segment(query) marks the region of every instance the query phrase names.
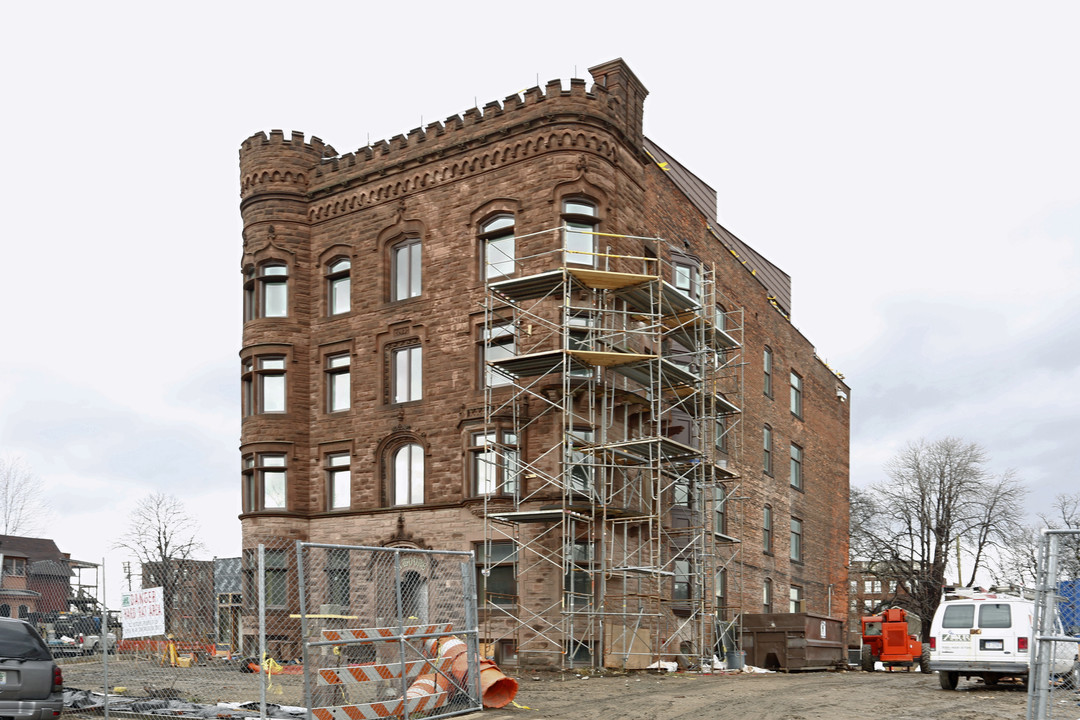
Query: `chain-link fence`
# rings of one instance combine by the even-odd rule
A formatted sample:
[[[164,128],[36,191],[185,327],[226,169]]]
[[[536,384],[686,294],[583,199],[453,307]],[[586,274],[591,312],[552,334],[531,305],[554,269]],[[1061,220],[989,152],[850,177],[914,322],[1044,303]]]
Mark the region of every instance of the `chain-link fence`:
[[[472,553],[309,544],[302,544],[298,555],[300,634],[304,639],[304,665],[312,670],[305,674],[305,703],[317,720],[356,720],[362,718],[418,716],[439,717],[480,709],[478,641],[474,579],[475,565]]]
[[[56,613],[37,622],[63,672],[66,686],[95,694],[87,702],[104,703],[104,690],[110,690],[109,701],[119,707],[136,697],[144,710],[180,703],[247,705],[257,713],[262,696],[277,705],[301,705],[303,699],[299,636],[289,629],[288,615],[298,613],[295,568],[296,542],[281,538],[268,538],[259,546],[245,548],[238,557],[207,560],[179,559],[150,563],[129,570],[118,607],[111,607],[104,618],[100,613]],[[260,577],[265,579],[265,593],[257,592]],[[108,623],[108,634],[102,632],[103,619]],[[265,664],[272,672],[262,672]]]
[[[325,720],[414,715],[437,717],[479,708],[479,685],[474,578],[475,566],[471,553],[304,544],[280,538],[264,538],[234,558],[147,563],[141,569],[141,582],[122,595],[121,607],[106,613],[56,613],[36,620],[63,671],[66,687],[86,691],[76,702],[82,708],[102,706],[145,713],[158,711],[173,715],[195,714],[214,704],[218,714],[294,714]]]
[[[1028,720],[1073,719],[1080,714],[1080,663],[1077,653],[1080,648],[1080,580],[1066,576],[1074,564],[1062,562],[1062,548],[1071,548],[1075,554],[1080,530],[1049,530],[1043,530],[1037,564],[1036,600],[1033,621],[1033,643],[1027,714]]]

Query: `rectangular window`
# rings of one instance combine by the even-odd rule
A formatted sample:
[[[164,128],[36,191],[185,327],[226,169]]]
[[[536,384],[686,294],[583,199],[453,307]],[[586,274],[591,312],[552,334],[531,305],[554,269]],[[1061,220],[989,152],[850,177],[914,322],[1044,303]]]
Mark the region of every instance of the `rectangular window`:
[[[727,426],[727,421],[725,417],[719,415],[715,417],[714,425],[715,439],[715,447],[717,451],[724,454],[728,453]]]
[[[794,488],[801,490],[803,489],[802,467],[803,452],[802,448],[792,442],[790,449],[790,485]]]
[[[579,609],[591,606],[593,597],[593,564],[595,557],[595,548],[594,543],[587,541],[575,541],[570,549],[570,565],[564,580],[564,590],[566,607],[573,609]]]
[[[802,378],[793,371],[790,375],[791,383],[790,398],[791,412],[798,417],[802,417]]]
[[[286,407],[285,358],[281,357],[258,357],[257,389],[259,400],[260,412],[267,413],[284,412]]]
[[[772,613],[773,609],[773,597],[772,580],[769,578],[765,578],[763,582],[763,613]]]
[[[763,546],[764,552],[768,553],[772,552],[773,525],[772,520],[772,509],[770,505],[765,505],[763,513]]]
[[[799,613],[804,612],[803,588],[792,585],[789,589],[789,613]]]
[[[1011,605],[1003,603],[985,603],[980,605],[979,610],[979,628],[992,629],[1011,628]]]
[[[417,345],[395,350],[392,354],[393,392],[393,403],[402,403],[422,399],[422,347]]]
[[[975,606],[972,604],[948,604],[942,618],[942,627],[955,629],[959,628],[970,629],[974,628],[974,614]]]
[[[882,584],[880,580],[864,580],[864,592],[867,594],[880,594],[882,591]]]
[[[267,607],[284,607],[287,602],[287,551],[278,549],[264,549],[265,567],[265,596]]]
[[[351,503],[351,482],[350,459],[349,453],[335,453],[326,455],[326,471],[329,495],[329,510],[349,509]]]
[[[590,315],[582,314],[567,316],[567,324],[569,328],[566,347],[571,350],[589,351],[594,349],[590,331],[594,324],[593,319]],[[569,372],[570,377],[589,378],[594,377],[594,369],[590,367],[574,367]]]
[[[790,523],[790,531],[791,535],[790,546],[790,560],[801,562],[803,560],[802,539],[802,520],[792,517]]]
[[[421,292],[421,243],[419,239],[410,239],[393,247],[393,287],[392,300],[401,300],[419,296]]]
[[[763,353],[763,391],[766,396],[772,397],[773,393],[772,386],[772,352],[770,348],[766,346]]]
[[[488,433],[472,433],[470,441],[470,467],[474,495],[489,495],[494,494],[513,495],[517,493],[520,470],[516,434],[502,430],[502,443],[499,442],[499,431]]]
[[[566,441],[570,448],[570,486],[572,491],[587,494],[593,491],[595,470],[590,461],[590,456],[580,449],[582,446],[589,445],[593,442],[594,434],[592,430],[581,430],[575,429],[572,434],[567,434]]]
[[[256,412],[254,385],[253,361],[250,357],[242,361],[242,409],[244,417],[250,416]]]
[[[492,542],[486,545],[482,543],[476,546],[477,580],[477,587],[481,608],[490,604],[505,606],[516,604],[516,588],[515,567],[517,552],[513,542]]]
[[[597,210],[593,204],[582,201],[567,200],[563,203],[564,241],[564,262],[568,264],[587,265],[591,266],[595,265],[594,232]]]
[[[261,317],[287,317],[288,296],[287,285],[287,268],[283,265],[267,265],[262,268],[260,279]]]
[[[691,600],[691,563],[689,559],[676,559],[673,564],[674,578],[672,600],[677,601],[687,601]]]
[[[259,472],[262,489],[262,509],[283,509],[287,507],[286,458],[284,454],[260,454],[259,458],[260,466]]]
[[[351,357],[347,352],[343,354],[333,355],[326,357],[327,408],[329,412],[340,412],[350,409],[351,401],[351,388],[350,369]]]
[[[674,285],[679,292],[688,298],[695,300],[697,299],[697,268],[693,265],[688,263],[674,262],[673,265]]]
[[[242,462],[242,496],[243,508],[245,512],[251,512],[258,509],[258,495],[255,478],[255,459],[253,455],[244,455]]]
[[[766,425],[763,428],[763,467],[764,473],[771,476],[773,471],[772,462],[772,431],[770,426]]]
[[[489,364],[512,357],[516,355],[516,341],[513,323],[504,323],[483,329],[484,342],[482,348],[482,353],[484,378],[486,386],[494,387],[512,384],[512,379],[495,369]]]
[[[327,601],[332,604],[342,605],[347,607],[350,603],[350,582],[349,551],[342,549],[327,549],[326,554]]]
[[[714,500],[715,520],[714,533],[726,534],[726,491],[723,485],[717,484],[714,489]]]

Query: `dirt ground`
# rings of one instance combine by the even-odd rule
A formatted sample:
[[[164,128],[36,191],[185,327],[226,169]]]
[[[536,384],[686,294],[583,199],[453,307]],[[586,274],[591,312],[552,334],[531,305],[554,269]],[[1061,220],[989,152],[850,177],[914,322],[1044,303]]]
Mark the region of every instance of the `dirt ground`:
[[[519,678],[521,685],[516,701],[531,710],[512,708],[483,711],[484,720],[531,717],[549,719],[597,720],[620,717],[629,720],[747,720],[760,718],[771,720],[864,720],[868,718],[966,720],[992,720],[1024,718],[1027,694],[1019,685],[987,687],[977,682],[962,682],[956,692],[941,691],[936,676],[917,673],[866,673],[858,671],[790,674],[681,675],[633,675],[622,677],[592,677],[532,680],[529,675]]]
[[[1027,694],[1020,685],[984,686],[981,682],[962,680],[958,691],[941,691],[935,674],[850,671],[789,674],[646,674],[591,676],[571,673],[515,674],[520,684],[517,705],[463,716],[477,720],[518,720],[535,719],[602,720],[621,718],[628,720],[754,720],[863,720],[867,718],[889,718],[893,720],[1015,720],[1025,716]],[[147,674],[136,673],[133,667],[118,664],[110,670],[110,685],[124,683],[133,696],[145,685],[173,688],[180,696],[205,702],[258,700],[257,677],[224,666],[192,668],[163,675],[161,668],[146,668]],[[284,705],[303,705],[301,676],[280,676],[267,700]],[[64,667],[66,686],[100,690],[100,668],[89,664]],[[1076,707],[1068,717],[1080,717],[1079,695],[1060,693],[1055,699]]]

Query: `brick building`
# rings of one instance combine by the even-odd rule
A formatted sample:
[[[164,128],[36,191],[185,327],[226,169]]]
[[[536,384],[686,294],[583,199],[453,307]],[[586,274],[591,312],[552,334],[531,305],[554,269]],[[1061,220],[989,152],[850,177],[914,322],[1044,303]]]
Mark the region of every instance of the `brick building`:
[[[661,656],[710,654],[719,634],[734,635],[740,613],[797,610],[846,614],[849,390],[791,322],[790,277],[716,223],[716,193],[641,133],[646,88],[620,59],[590,69],[593,79],[550,83],[343,156],[317,138],[275,131],[246,139],[240,150],[245,316],[241,362],[243,413],[241,452],[245,558],[257,543],[282,538],[349,544],[476,550],[483,637],[502,663],[634,665]],[[279,594],[279,621],[286,624],[291,588]],[[292,562],[285,553],[268,559],[286,573]],[[332,601],[350,602],[347,583]]]
[[[27,617],[50,613],[69,612],[74,598],[72,583],[72,565],[77,563],[66,553],[62,553],[52,539],[4,535],[0,535],[0,617]]]

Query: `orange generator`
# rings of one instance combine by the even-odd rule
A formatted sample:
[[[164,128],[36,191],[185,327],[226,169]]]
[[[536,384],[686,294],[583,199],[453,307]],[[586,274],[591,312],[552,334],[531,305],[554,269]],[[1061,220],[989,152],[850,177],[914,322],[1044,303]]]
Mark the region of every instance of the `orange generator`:
[[[909,634],[905,610],[898,608],[891,608],[878,615],[862,617],[862,636],[861,665],[862,670],[870,672],[875,671],[875,662],[880,662],[886,667],[905,667],[909,669],[918,662],[923,672],[929,671],[929,652],[915,636]]]

